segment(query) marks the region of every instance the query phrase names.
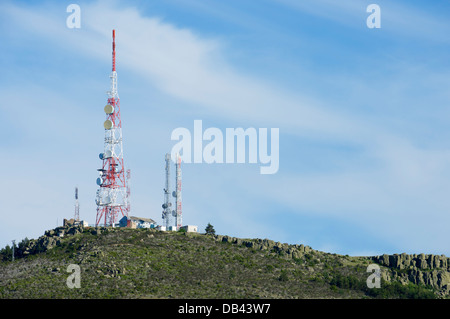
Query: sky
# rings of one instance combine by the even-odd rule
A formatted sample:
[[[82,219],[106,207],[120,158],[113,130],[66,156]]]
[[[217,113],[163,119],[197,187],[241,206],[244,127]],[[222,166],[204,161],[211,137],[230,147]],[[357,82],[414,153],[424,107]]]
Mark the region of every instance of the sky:
[[[101,1],[1,1],[0,6],[0,134],[0,164],[3,169],[0,185],[0,247],[25,238],[36,238],[74,215],[74,188],[79,187],[80,218],[94,224],[96,216],[95,202],[97,170],[102,165],[97,155],[103,150],[106,95],[110,85],[112,28],[116,30],[118,89],[120,95],[125,166],[131,170],[131,215],[151,218],[161,223],[165,170],[164,157],[176,143],[170,136],[176,128],[185,128],[194,133],[194,120],[202,120],[203,129],[216,128],[225,134],[227,128],[279,128],[279,170],[274,174],[260,174],[260,163],[182,163],[183,224],[198,225],[201,232],[210,222],[218,234],[247,238],[266,238],[290,244],[303,244],[322,251],[355,256],[403,253],[450,254],[448,235],[450,224],[450,99],[449,81],[450,1],[318,0],[231,0]],[[380,28],[369,28],[367,7],[375,2],[380,8]],[[69,28],[67,7],[73,3],[80,7],[80,28]]]

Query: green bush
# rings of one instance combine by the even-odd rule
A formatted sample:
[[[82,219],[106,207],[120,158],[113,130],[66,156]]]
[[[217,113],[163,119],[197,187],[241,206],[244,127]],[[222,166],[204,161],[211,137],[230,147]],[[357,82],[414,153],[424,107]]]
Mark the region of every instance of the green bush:
[[[385,299],[389,298],[408,299],[435,299],[436,296],[430,287],[428,287],[421,285],[416,285],[411,283],[404,285],[399,282],[394,282],[390,283],[382,282],[380,288],[373,288],[371,289],[367,288],[366,291],[367,295],[379,298]]]
[[[1,249],[0,252],[1,260],[4,261],[11,261],[12,259],[12,247],[8,245],[7,246]]]
[[[366,286],[365,282],[355,277],[350,275],[348,276],[343,275],[339,273],[335,273],[329,283],[330,285],[335,286],[339,288],[346,289],[361,290],[365,288]]]
[[[284,282],[288,281],[289,280],[287,272],[285,270],[281,270],[280,276],[279,276],[278,280]]]

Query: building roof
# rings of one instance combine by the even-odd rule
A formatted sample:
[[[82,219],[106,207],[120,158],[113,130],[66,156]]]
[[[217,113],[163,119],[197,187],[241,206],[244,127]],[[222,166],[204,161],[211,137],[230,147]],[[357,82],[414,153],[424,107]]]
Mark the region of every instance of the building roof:
[[[147,218],[138,217],[134,216],[128,216],[128,219],[132,221],[136,221],[147,222],[152,224],[156,224],[156,223],[153,219]]]

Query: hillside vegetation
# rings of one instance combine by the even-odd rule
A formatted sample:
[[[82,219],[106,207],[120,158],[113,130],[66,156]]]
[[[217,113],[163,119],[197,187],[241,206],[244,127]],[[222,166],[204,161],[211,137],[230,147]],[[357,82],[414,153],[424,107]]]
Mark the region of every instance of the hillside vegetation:
[[[165,232],[149,229],[107,228],[83,228],[79,227],[59,228],[48,231],[38,239],[22,241],[17,248],[16,259],[11,262],[10,247],[6,247],[0,251],[0,298],[284,298],[448,298],[447,268],[418,269],[414,257],[408,258],[409,266],[393,265],[403,258],[375,257],[353,257],[321,252],[302,245],[287,245],[265,239],[242,239],[225,236],[175,232]],[[379,264],[382,270],[381,288],[368,288],[366,282],[368,275],[367,266],[373,263]],[[72,274],[66,270],[70,264],[79,265],[81,273],[80,288],[67,288],[67,278]],[[426,272],[436,281],[426,281]],[[416,279],[421,276],[422,281]]]

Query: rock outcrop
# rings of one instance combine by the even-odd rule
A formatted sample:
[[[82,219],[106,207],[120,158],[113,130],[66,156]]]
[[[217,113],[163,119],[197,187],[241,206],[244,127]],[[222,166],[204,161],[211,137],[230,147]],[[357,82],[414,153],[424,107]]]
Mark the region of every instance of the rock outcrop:
[[[415,254],[409,255],[404,253],[400,254],[375,256],[371,260],[381,265],[388,267],[383,274],[383,279],[390,281],[397,280],[405,284],[409,282],[416,284],[428,285],[431,286],[439,291],[441,295],[448,295],[450,292],[450,258],[443,255],[421,254]]]
[[[25,256],[42,252],[52,249],[57,246],[61,245],[61,238],[65,236],[71,236],[82,233],[84,231],[84,227],[81,225],[77,225],[75,226],[71,225],[64,227],[57,227],[57,228],[45,231],[44,235],[41,236],[37,239],[31,239],[25,247],[23,247],[22,255]],[[96,228],[92,228],[91,232],[94,231],[100,231]]]
[[[303,245],[291,245],[284,243],[276,242],[272,240],[266,239],[243,239],[234,237],[219,235],[215,235],[214,238],[217,241],[230,243],[244,246],[258,250],[262,250],[273,251],[288,258],[299,258],[305,254],[312,251],[311,247]]]
[[[450,271],[450,258],[443,255],[421,254],[417,254],[409,255],[404,253],[400,254],[388,255],[386,254],[379,256],[372,257],[374,261],[382,265],[389,267],[393,267],[401,270],[404,269],[417,269],[428,270],[437,269],[441,270]]]

